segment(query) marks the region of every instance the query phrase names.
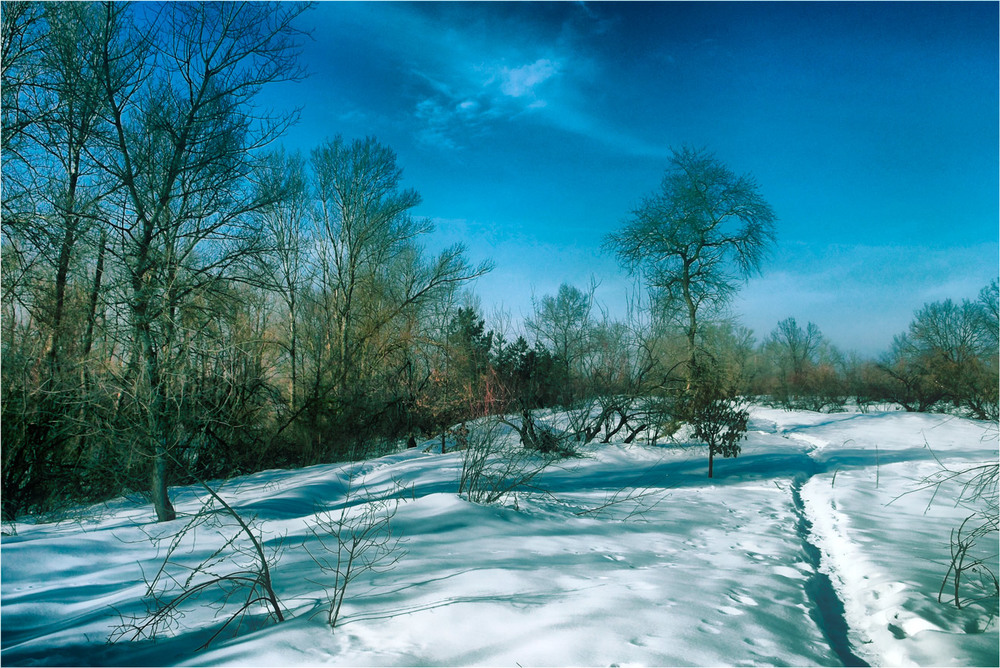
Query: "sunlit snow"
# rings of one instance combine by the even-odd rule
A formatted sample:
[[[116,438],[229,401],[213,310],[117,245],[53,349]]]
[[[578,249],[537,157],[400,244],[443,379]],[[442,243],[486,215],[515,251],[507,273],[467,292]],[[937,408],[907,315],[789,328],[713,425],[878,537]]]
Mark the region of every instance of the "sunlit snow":
[[[477,506],[457,496],[462,454],[419,448],[360,464],[317,466],[297,471],[268,471],[215,485],[229,504],[257,523],[268,548],[282,547],[271,572],[288,621],[222,636],[205,651],[195,652],[219,624],[216,609],[189,607],[174,629],[154,641],[106,643],[121,618],[142,612],[143,578],[156,571],[170,538],[207,496],[197,486],[172,489],[179,520],[159,526],[141,499],[120,499],[77,512],[57,522],[6,525],[2,543],[2,662],[6,665],[594,665],[839,665],[856,661],[880,665],[999,665],[996,599],[959,608],[937,601],[949,554],[949,533],[969,512],[954,502],[957,489],[921,490],[921,481],[941,468],[997,461],[996,425],[940,415],[850,412],[832,415],[755,407],[740,457],[715,460],[716,479],[708,479],[705,446],[684,442],[590,444],[540,477],[540,491],[511,498],[505,506]],[[350,478],[355,492],[381,495],[405,488],[392,528],[405,538],[405,555],[389,571],[369,573],[352,585],[335,632],[325,624],[328,579],[309,556],[322,548],[308,528],[322,509],[339,507]],[[220,546],[220,534],[206,530],[173,559],[194,566]],[[618,492],[619,503],[595,512]]]

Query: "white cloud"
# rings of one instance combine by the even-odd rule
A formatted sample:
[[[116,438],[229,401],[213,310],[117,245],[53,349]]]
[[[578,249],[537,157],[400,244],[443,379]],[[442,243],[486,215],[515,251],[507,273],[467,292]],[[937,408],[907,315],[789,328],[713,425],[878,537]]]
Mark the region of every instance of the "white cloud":
[[[417,133],[421,141],[449,150],[459,148],[466,142],[461,138],[469,133],[476,134],[487,130],[491,121],[501,118],[512,118],[525,111],[542,109],[548,106],[548,101],[538,96],[538,87],[558,75],[559,67],[553,59],[541,58],[521,67],[511,68],[494,63],[469,67],[443,68],[431,74],[414,68],[413,72],[425,85],[424,95],[415,102],[414,115],[422,127]]]
[[[420,88],[413,110],[420,128],[415,132],[425,143],[449,150],[463,147],[491,132],[495,121],[514,119],[544,124],[600,143],[617,152],[643,157],[664,158],[668,148],[649,138],[635,135],[605,116],[593,115],[589,85],[599,73],[599,65],[573,38],[562,39],[540,48],[538,44],[505,36],[504,40],[473,38],[460,31],[448,33],[435,50],[419,52],[419,57],[409,54],[409,70]],[[409,34],[423,34],[419,29]]]
[[[546,58],[535,60],[534,63],[513,69],[504,67],[501,71],[501,90],[505,95],[516,98],[535,95],[535,89],[541,84],[559,73],[559,65]]]
[[[416,123],[413,133],[425,143],[451,150],[478,143],[493,132],[497,120],[542,124],[604,144],[616,152],[638,156],[663,158],[667,148],[646,137],[635,135],[614,120],[613,114],[595,112],[593,85],[607,74],[592,48],[592,39],[612,29],[620,19],[596,12],[582,3],[565,3],[564,21],[558,25],[541,20],[524,25],[521,18],[498,19],[498,13],[480,10],[478,4],[418,3],[414,5],[389,3],[387,16],[344,2],[344,11],[354,32],[378,35],[374,58],[389,57],[406,80],[398,89],[401,103],[393,111]],[[343,19],[339,6],[335,14]],[[428,39],[435,45],[427,49]]]

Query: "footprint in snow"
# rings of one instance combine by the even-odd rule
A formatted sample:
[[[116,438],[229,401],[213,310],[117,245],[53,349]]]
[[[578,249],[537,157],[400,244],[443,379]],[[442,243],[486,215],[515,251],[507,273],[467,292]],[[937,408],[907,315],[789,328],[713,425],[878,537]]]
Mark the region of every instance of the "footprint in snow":
[[[888,629],[893,635],[897,639],[901,640],[907,637],[906,632],[901,628],[895,625],[890,623],[888,625]]]
[[[721,629],[717,627],[712,625],[708,620],[703,620],[699,628],[701,631],[715,635],[719,635],[722,633]]]
[[[750,597],[743,594],[735,593],[729,593],[728,596],[733,601],[743,605],[750,606],[758,606],[758,602],[754,599]]]

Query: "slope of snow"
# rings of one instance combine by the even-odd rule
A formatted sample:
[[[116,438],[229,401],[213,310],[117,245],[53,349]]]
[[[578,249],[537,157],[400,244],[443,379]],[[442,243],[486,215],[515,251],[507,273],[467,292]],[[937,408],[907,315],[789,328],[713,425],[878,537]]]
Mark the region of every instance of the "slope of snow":
[[[845,655],[837,636],[856,656],[877,664],[998,665],[998,624],[983,606],[960,609],[936,601],[948,554],[948,531],[964,514],[941,491],[928,510],[927,492],[907,493],[940,464],[997,460],[997,444],[983,423],[939,416],[897,413],[829,415],[755,408],[741,457],[716,461],[716,479],[708,480],[704,445],[587,445],[579,459],[567,460],[543,474],[538,485],[549,493],[517,496],[505,506],[477,506],[456,495],[462,456],[414,450],[359,464],[264,472],[217,485],[226,502],[255,521],[265,546],[279,555],[271,573],[288,621],[262,625],[260,613],[246,623],[239,637],[222,636],[209,649],[194,653],[222,621],[216,609],[195,605],[159,640],[105,643],[122,618],[143,613],[144,582],[163,560],[170,539],[197,511],[206,494],[194,486],[171,489],[180,519],[156,525],[147,506],[127,498],[80,511],[72,522],[22,523],[0,543],[0,658],[5,665],[628,665],[840,665]],[[405,555],[388,571],[366,573],[350,587],[336,631],[324,625],[331,578],[313,560],[329,543],[310,531],[325,509],[364,509],[363,496],[401,495],[392,530],[405,539]],[[200,563],[236,532],[231,520],[200,528],[172,557],[178,569]],[[840,634],[820,612],[816,589],[826,574],[842,602],[848,630]],[[620,491],[618,504],[593,512]]]

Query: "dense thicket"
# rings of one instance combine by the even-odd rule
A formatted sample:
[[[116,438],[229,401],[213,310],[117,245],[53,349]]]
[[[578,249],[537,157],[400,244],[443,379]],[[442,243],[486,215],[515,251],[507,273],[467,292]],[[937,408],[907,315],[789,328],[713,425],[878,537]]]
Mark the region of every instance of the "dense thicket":
[[[420,196],[404,187],[394,153],[373,139],[349,141],[338,138],[319,145],[308,159],[266,150],[293,118],[265,113],[256,98],[265,86],[299,78],[297,17],[306,7],[293,3],[174,3],[156,7],[106,3],[3,3],[3,278],[2,498],[5,517],[126,491],[148,494],[161,520],[173,517],[167,486],[191,474],[203,477],[229,476],[247,470],[357,456],[415,426],[421,396],[445,355],[456,294],[464,283],[490,269],[488,264],[470,266],[460,245],[430,257],[419,244],[431,225],[410,215]]]

